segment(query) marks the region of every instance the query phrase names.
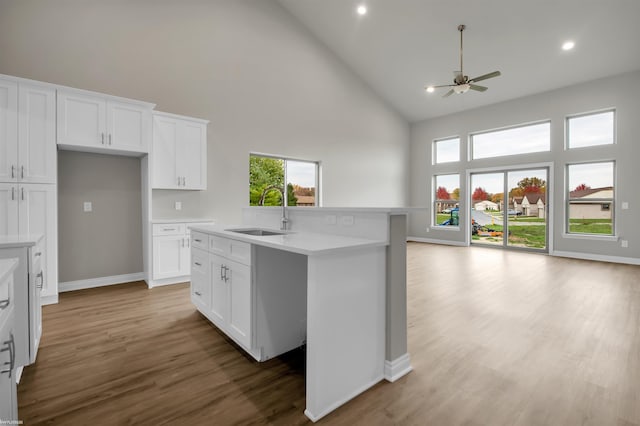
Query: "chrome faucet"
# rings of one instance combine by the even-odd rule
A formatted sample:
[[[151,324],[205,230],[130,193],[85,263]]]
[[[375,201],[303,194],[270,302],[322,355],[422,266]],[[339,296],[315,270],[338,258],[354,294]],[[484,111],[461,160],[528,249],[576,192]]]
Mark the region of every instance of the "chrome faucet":
[[[288,228],[289,219],[287,218],[286,211],[285,196],[286,193],[284,189],[280,187],[275,185],[271,185],[266,187],[263,191],[260,197],[258,204],[259,206],[263,206],[264,200],[267,193],[271,190],[275,190],[279,191],[282,197],[282,212],[281,223],[280,230],[287,230]]]

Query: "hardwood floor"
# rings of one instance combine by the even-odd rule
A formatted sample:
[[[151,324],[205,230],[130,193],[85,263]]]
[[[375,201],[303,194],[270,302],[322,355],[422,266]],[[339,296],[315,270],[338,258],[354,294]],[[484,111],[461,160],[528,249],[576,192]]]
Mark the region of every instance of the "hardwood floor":
[[[557,258],[485,248],[452,247],[410,243],[408,250],[409,350],[414,371],[395,383],[382,382],[317,423],[343,425],[640,425],[640,267]],[[187,284],[148,290],[143,282],[60,294],[60,304],[44,307],[44,331],[37,363],[25,369],[19,389],[19,415],[26,425],[48,424],[69,425],[207,425],[258,424],[291,425],[310,423],[304,415],[304,351],[298,350],[261,364],[251,360],[191,307]]]

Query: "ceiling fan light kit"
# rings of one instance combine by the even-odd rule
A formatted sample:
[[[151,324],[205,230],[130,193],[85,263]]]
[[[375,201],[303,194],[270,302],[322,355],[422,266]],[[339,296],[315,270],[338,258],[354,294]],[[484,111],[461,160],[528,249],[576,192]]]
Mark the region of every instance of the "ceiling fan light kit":
[[[428,93],[432,93],[437,88],[448,87],[452,88],[442,96],[447,97],[454,93],[457,94],[463,94],[470,90],[482,92],[486,91],[488,88],[484,86],[480,86],[472,83],[496,77],[501,75],[500,71],[496,71],[470,79],[464,74],[463,67],[463,32],[467,26],[461,24],[457,27],[460,34],[460,71],[454,71],[454,77],[453,84],[434,86],[427,86],[425,88]]]

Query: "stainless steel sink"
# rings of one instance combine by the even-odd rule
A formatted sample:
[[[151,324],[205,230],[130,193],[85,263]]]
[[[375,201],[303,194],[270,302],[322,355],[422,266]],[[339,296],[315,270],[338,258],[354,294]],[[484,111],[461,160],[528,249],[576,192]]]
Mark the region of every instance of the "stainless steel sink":
[[[287,233],[286,231],[280,231],[270,230],[258,228],[247,228],[245,229],[226,229],[226,231],[256,236],[264,236],[283,235]]]

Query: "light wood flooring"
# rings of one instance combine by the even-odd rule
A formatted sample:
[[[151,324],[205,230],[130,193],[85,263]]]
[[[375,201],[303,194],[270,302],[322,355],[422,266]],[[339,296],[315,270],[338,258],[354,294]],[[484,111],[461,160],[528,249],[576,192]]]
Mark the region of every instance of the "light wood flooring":
[[[487,248],[452,247],[410,243],[408,249],[409,350],[414,371],[395,383],[382,382],[317,423],[335,425],[640,425],[640,267],[559,258]],[[205,320],[190,304],[187,283],[148,290],[143,282],[60,294],[60,304],[44,307],[44,331],[37,363],[25,369],[19,389],[19,414],[25,425],[49,424],[62,425],[224,425],[265,424],[284,425],[311,424],[304,415],[304,351],[297,350],[265,363],[254,362]]]

